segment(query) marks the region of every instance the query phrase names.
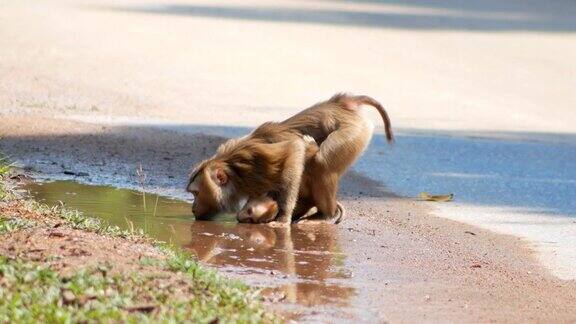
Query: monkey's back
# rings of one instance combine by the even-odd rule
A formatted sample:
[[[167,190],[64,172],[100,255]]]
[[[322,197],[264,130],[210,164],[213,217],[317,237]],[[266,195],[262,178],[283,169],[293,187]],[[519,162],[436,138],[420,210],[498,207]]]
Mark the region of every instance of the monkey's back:
[[[345,124],[357,124],[361,117],[357,111],[348,109],[343,101],[341,96],[335,96],[329,100],[318,103],[281,122],[276,124],[285,129],[295,131],[302,135],[308,135],[314,138],[318,145],[322,144],[330,134],[338,129]]]

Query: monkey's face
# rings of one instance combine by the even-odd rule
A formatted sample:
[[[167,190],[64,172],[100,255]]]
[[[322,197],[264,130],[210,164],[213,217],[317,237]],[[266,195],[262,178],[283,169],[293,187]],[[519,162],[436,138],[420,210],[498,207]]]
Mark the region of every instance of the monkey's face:
[[[196,218],[204,220],[209,219],[217,213],[222,210],[223,202],[223,188],[228,184],[228,177],[222,168],[215,166],[206,166],[199,170],[192,175],[187,188],[187,191],[193,194],[194,200],[192,207],[192,211]]]
[[[265,223],[273,221],[276,217],[278,213],[278,205],[276,201],[266,195],[261,197],[253,199],[248,200],[245,206],[238,212],[237,216],[237,220],[242,223]]]
[[[196,219],[203,220],[208,220],[212,218],[215,214],[219,212],[219,207],[212,195],[203,190],[193,192],[194,197],[194,201],[192,207],[192,211]]]

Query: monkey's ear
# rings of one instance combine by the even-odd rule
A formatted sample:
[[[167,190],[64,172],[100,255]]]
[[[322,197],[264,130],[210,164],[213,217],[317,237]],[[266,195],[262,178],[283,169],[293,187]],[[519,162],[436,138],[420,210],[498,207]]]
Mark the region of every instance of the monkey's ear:
[[[216,168],[214,172],[215,178],[216,181],[219,186],[223,186],[227,184],[228,180],[228,176],[224,170],[220,168]]]

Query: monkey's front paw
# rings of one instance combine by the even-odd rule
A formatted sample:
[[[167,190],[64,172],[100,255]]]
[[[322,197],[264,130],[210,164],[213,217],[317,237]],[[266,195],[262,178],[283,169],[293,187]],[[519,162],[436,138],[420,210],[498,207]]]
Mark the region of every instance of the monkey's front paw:
[[[289,227],[289,223],[285,222],[277,221],[273,221],[265,224],[267,225],[274,228],[285,228]]]
[[[312,219],[307,218],[303,218],[295,222],[297,226],[298,225],[312,225],[317,224],[328,223],[328,222],[324,220]]]

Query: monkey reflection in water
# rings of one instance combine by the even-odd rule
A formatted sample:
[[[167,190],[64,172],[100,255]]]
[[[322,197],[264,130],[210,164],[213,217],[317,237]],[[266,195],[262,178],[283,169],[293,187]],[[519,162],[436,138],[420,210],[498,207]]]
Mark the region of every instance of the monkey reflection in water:
[[[264,273],[269,276],[270,271],[276,271],[282,274],[289,275],[291,283],[284,285],[280,288],[284,294],[286,301],[304,305],[333,304],[345,306],[349,298],[354,292],[353,288],[340,286],[326,283],[326,279],[346,279],[345,275],[337,269],[343,256],[338,250],[335,227],[325,224],[319,224],[309,225],[304,228],[294,227],[290,230],[286,228],[276,228],[264,225],[236,224],[205,221],[195,221],[191,227],[191,235],[192,241],[183,247],[194,253],[200,261],[217,266],[228,266],[245,269],[254,269],[256,273]]]

